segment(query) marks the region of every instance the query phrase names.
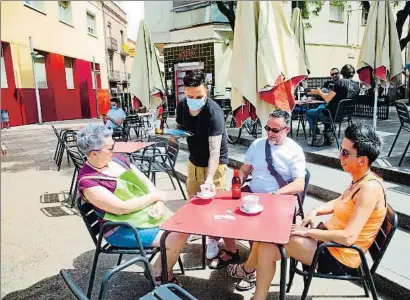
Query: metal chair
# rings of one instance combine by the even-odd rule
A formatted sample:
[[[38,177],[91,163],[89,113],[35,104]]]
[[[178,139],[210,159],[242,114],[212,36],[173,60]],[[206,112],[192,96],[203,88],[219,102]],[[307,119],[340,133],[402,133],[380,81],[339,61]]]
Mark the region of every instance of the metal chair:
[[[66,149],[67,153],[74,165],[74,170],[72,179],[70,187],[69,195],[71,196],[71,207],[74,207],[74,205],[76,197],[78,184],[77,179],[78,174],[87,158],[81,154],[80,151],[76,151],[67,147]]]
[[[57,154],[57,161],[58,171],[60,170],[62,162],[64,156],[64,152],[67,149],[76,148],[74,149],[78,150],[77,145],[77,133],[71,130],[67,130],[62,133],[61,138],[61,142],[59,151]],[[67,162],[69,162],[69,156],[67,151]]]
[[[385,253],[398,225],[398,217],[396,212],[388,205],[386,216],[379,232],[374,242],[368,250],[369,253],[373,261],[373,263],[370,269],[364,251],[356,245],[346,246],[333,242],[322,243],[315,252],[311,266],[305,266],[305,270],[301,270],[297,268],[297,261],[291,257],[289,282],[288,285],[287,292],[290,291],[295,273],[296,273],[304,277],[304,288],[301,299],[302,300],[306,299],[311,282],[314,277],[330,279],[336,279],[352,281],[362,281],[366,297],[369,297],[369,288],[374,300],[378,299],[376,289],[374,284],[373,277]],[[322,250],[327,248],[348,248],[356,250],[360,254],[361,260],[361,265],[356,271],[357,275],[346,274],[342,275],[328,274],[323,274],[316,271],[318,260]]]
[[[129,126],[131,130],[131,127],[134,131],[138,139],[141,132],[145,125],[143,119],[137,115],[130,115],[126,117],[125,121]]]
[[[158,247],[143,247],[137,230],[131,224],[124,222],[106,222],[102,223],[95,210],[93,205],[87,202],[83,202],[81,198],[78,198],[77,202],[77,206],[80,213],[96,248],[95,251],[89,282],[87,293],[87,297],[90,297],[92,292],[96,269],[98,262],[99,255],[102,253],[120,255],[116,266],[120,266],[123,254],[135,254],[139,256],[145,257],[150,254],[148,261],[150,262],[161,249]],[[137,244],[137,248],[123,248],[110,245],[109,243],[103,242],[103,236],[108,228],[118,227],[116,226],[129,227],[134,233]],[[179,258],[178,261],[182,275],[185,274],[181,258]]]
[[[303,220],[305,216],[303,208],[304,201],[306,196],[308,187],[310,180],[310,173],[308,169],[306,169],[305,174],[305,181],[304,188],[303,192],[297,194],[298,207],[297,211],[295,208],[294,220],[293,218],[293,223],[296,223],[296,217],[299,216],[300,216],[302,220]]]
[[[153,290],[144,296],[139,299],[146,300],[157,300],[162,299],[167,300],[169,299],[182,300],[179,296],[174,293],[174,291],[178,291],[178,293],[183,295],[185,299],[196,300],[196,298],[179,286],[174,284],[166,284],[159,286],[156,285],[155,280],[152,273],[152,269],[150,264],[148,260],[144,257],[140,256],[132,259],[121,265],[107,272],[105,276],[100,290],[98,299],[103,300],[105,296],[107,289],[108,283],[112,276],[128,267],[142,261],[145,271],[147,275]],[[78,300],[88,300],[91,298],[85,295],[73,280],[69,273],[65,270],[60,270],[60,274],[73,296]]]
[[[318,124],[327,124],[331,126],[331,129],[336,141],[338,148],[341,148],[339,143],[338,138],[340,138],[341,127],[342,123],[347,123],[351,126],[353,123],[352,118],[354,113],[355,105],[355,99],[344,99],[339,102],[334,118],[332,116],[330,110],[326,109],[320,109],[316,118],[314,128],[316,128]],[[338,137],[336,134],[336,129],[335,125],[339,124],[339,128]],[[312,137],[312,142],[313,144],[314,135]],[[324,114],[321,117],[320,114]]]
[[[397,112],[400,122],[400,127],[397,133],[392,145],[388,154],[388,158],[390,156],[402,129],[408,132],[410,132],[410,115],[408,107],[403,103],[401,102],[396,102],[396,108]],[[398,166],[401,166],[402,163],[410,145],[410,137],[409,140],[406,146],[399,162]]]
[[[186,196],[180,181],[177,175],[175,170],[175,166],[179,151],[179,141],[174,138],[170,138],[166,147],[166,153],[154,153],[147,157],[144,156],[144,152],[141,161],[142,162],[139,167],[142,172],[146,174],[147,178],[151,175],[152,180],[155,185],[156,181],[156,173],[164,172],[168,174],[174,189],[177,189],[172,178],[171,174],[174,176],[182,193],[185,200],[187,200]],[[158,149],[158,141],[156,144]]]

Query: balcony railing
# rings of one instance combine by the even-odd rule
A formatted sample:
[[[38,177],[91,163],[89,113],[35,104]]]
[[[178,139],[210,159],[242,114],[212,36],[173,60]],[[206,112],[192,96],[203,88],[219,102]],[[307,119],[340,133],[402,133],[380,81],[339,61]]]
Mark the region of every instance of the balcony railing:
[[[118,82],[121,81],[121,73],[120,71],[110,70],[109,71],[109,80],[114,82]]]
[[[111,37],[110,39],[110,36],[107,40],[107,49],[113,51],[118,51],[118,43],[116,39]]]

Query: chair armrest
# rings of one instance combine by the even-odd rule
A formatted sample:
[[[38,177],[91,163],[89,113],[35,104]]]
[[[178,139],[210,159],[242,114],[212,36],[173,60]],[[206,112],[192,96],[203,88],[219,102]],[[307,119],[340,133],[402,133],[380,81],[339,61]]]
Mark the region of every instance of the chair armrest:
[[[106,227],[119,226],[127,227],[131,229],[132,230],[135,237],[137,243],[137,247],[138,247],[140,251],[142,256],[145,256],[145,252],[140,239],[139,234],[137,230],[134,226],[129,223],[125,222],[110,222],[110,221],[105,223],[101,226],[100,231],[98,242],[98,247],[101,247],[102,239],[104,234],[104,230]]]
[[[322,250],[329,248],[337,248],[352,249],[356,250],[359,254],[362,260],[366,259],[363,250],[359,247],[355,245],[348,246],[344,245],[334,242],[325,242],[321,244],[320,244],[316,250],[313,258],[311,267],[314,269],[316,266],[318,262],[318,260]]]

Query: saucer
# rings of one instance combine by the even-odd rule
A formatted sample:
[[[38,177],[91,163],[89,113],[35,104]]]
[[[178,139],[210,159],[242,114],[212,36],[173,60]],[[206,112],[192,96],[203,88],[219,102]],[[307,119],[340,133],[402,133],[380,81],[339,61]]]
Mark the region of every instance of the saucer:
[[[259,204],[258,204],[251,210],[249,210],[242,204],[241,203],[240,210],[243,212],[250,215],[254,215],[259,213],[263,211],[263,206]]]
[[[200,192],[199,192],[195,195],[199,198],[205,200],[212,199],[216,194],[217,193],[213,193],[206,195],[204,195]]]

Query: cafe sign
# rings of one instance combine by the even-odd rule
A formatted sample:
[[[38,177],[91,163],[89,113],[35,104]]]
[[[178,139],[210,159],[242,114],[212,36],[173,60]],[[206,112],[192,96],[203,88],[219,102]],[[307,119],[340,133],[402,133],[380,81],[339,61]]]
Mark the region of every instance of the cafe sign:
[[[179,54],[179,59],[183,60],[191,58],[195,58],[197,55],[196,50],[194,49],[180,49]]]

